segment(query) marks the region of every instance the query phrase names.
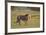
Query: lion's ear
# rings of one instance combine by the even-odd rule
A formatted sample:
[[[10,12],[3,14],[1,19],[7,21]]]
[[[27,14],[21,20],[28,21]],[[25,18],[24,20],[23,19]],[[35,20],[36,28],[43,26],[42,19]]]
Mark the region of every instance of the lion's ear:
[[[30,15],[28,14],[24,15],[26,16]]]

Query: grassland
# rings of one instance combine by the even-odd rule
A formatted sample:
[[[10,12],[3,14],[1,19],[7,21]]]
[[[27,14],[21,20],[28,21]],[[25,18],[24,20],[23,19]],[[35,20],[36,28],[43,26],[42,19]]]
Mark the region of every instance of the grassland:
[[[36,28],[40,27],[40,11],[36,11],[26,8],[12,8],[11,11],[11,28]],[[30,16],[29,22],[28,20],[26,24],[24,24],[26,23],[22,21],[20,26],[18,23],[17,25],[16,21],[17,19],[15,18],[19,15],[24,15],[25,14],[29,14]]]

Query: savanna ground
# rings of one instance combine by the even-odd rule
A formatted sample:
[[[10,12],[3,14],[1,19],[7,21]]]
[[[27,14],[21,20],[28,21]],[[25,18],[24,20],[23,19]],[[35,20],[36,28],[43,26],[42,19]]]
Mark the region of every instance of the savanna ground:
[[[34,7],[17,7],[11,6],[11,28],[39,28],[40,26],[40,8]],[[28,20],[26,24],[24,23],[26,22],[21,21],[21,25],[20,25],[16,23],[17,19],[16,19],[18,15],[26,15],[24,14],[29,14],[30,16],[29,15],[30,18]]]

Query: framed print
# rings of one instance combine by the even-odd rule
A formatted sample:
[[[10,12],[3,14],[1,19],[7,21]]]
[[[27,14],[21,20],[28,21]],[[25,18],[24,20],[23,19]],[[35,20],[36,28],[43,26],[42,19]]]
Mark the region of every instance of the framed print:
[[[11,34],[15,34],[26,33],[33,33],[44,32],[44,3],[42,2],[28,2],[24,1],[26,2],[22,1],[7,1],[5,4],[6,8],[5,6],[5,33]]]

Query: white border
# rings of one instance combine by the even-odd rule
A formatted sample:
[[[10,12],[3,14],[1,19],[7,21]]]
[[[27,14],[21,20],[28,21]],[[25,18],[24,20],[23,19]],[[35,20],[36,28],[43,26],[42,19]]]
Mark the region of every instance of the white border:
[[[24,3],[26,4],[22,3],[8,3],[8,8],[7,6],[8,10],[7,9],[8,13],[7,16],[9,17],[7,18],[8,20],[7,26],[8,25],[7,27],[8,29],[8,33],[17,32],[22,32],[33,31],[42,31],[43,29],[43,5],[41,4],[28,4]],[[11,29],[11,16],[10,18],[11,14],[11,6],[18,6],[29,7],[40,7],[40,28],[28,28],[16,29]]]

